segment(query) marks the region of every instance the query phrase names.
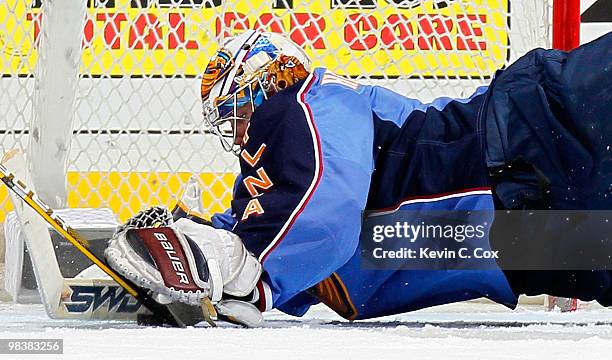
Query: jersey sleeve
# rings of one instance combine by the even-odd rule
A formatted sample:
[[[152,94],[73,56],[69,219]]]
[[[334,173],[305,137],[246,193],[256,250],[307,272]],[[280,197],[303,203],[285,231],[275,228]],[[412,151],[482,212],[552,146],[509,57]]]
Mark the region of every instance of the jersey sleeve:
[[[237,187],[231,206],[237,221],[233,231],[241,237],[249,250],[259,257],[264,269],[265,280],[271,288],[274,307],[278,307],[329,276],[348,261],[354,254],[358,244],[362,211],[366,203],[372,167],[372,146],[373,128],[369,110],[356,94],[347,93],[343,98],[334,100],[328,96],[338,93],[320,88],[316,91],[309,88],[316,79],[312,76],[305,81],[276,95],[260,106],[251,119],[240,158],[242,181]],[[343,115],[354,114],[354,106],[363,106],[363,119]]]

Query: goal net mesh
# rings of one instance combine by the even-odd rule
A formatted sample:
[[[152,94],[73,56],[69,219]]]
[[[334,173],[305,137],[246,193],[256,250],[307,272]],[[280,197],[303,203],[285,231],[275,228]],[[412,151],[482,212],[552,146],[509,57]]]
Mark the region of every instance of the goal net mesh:
[[[204,207],[206,215],[225,210],[230,204],[233,180],[238,169],[235,156],[222,152],[217,139],[206,131],[202,125],[199,77],[222,37],[251,28],[284,33],[307,50],[315,66],[324,66],[341,75],[352,77],[361,82],[386,86],[405,95],[427,101],[440,96],[467,97],[480,85],[488,83],[495,72],[532,48],[550,45],[552,0],[253,0],[89,0],[82,35],[82,49],[73,122],[68,164],[68,206],[73,207],[110,207],[122,221],[147,205],[172,205],[176,195],[192,174],[200,178],[204,188]],[[37,73],[53,70],[52,65],[39,62],[37,48],[46,37],[40,34],[45,16],[46,0],[0,0],[0,144],[3,152],[15,147],[27,148],[36,109]],[[5,188],[0,188],[0,219],[11,208]]]

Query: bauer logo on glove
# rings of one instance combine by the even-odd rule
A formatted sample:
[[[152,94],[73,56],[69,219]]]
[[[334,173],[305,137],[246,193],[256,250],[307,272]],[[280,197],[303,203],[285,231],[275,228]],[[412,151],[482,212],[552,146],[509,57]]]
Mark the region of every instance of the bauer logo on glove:
[[[204,297],[220,298],[223,290],[223,286],[219,268],[215,259],[207,259],[196,243],[192,239],[171,227],[158,227],[156,228],[130,228],[120,232],[114,236],[105,252],[109,265],[137,284],[153,291],[159,301],[166,302],[178,301],[192,305],[198,305]]]
[[[151,208],[136,215],[120,228],[111,240],[104,253],[110,266],[138,285],[151,290],[158,301],[166,303],[177,301],[191,305],[200,305],[202,299],[208,297],[214,303],[220,302],[224,293],[236,297],[243,297],[252,293],[261,275],[261,266],[255,257],[246,250],[239,237],[229,231],[217,229],[182,218],[174,222],[165,208]],[[156,219],[166,219],[161,222]]]
[[[133,249],[139,248],[143,250],[141,254],[143,258],[149,262],[152,266],[156,265],[162,276],[167,287],[172,287],[176,290],[193,291],[203,290],[202,287],[196,285],[189,268],[188,261],[179,243],[179,236],[170,228],[166,227],[158,228],[133,229],[127,231],[126,236],[128,243],[132,244]],[[201,266],[198,269],[197,275],[202,282],[206,283],[209,275],[207,269]],[[142,243],[147,247],[142,249]]]

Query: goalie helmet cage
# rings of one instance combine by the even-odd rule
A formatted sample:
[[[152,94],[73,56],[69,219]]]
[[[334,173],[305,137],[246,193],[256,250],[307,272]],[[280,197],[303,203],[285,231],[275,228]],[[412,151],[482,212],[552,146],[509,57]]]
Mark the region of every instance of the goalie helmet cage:
[[[204,185],[204,208],[207,215],[224,210],[230,203],[233,178],[237,170],[236,158],[222,151],[217,139],[202,128],[199,77],[222,36],[253,27],[284,33],[306,49],[315,66],[326,66],[335,72],[364,83],[381,84],[406,95],[428,101],[439,96],[467,97],[480,85],[487,84],[494,73],[534,47],[558,47],[566,50],[578,44],[580,0],[87,0],[0,0],[0,122],[0,141],[4,151],[14,147],[28,149],[34,183],[43,199],[55,207],[110,207],[123,220],[149,205],[170,205],[191,174],[197,174]],[[0,194],[2,220],[9,206],[4,188]]]

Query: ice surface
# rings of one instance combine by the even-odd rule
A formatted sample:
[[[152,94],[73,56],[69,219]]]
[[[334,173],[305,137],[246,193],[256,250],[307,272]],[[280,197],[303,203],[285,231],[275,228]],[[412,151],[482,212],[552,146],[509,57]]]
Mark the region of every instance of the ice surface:
[[[142,327],[130,322],[91,322],[48,319],[40,305],[17,305],[0,303],[0,338],[21,338],[40,337],[64,339],[64,355],[55,357],[63,359],[163,359],[180,360],[203,359],[368,359],[454,359],[513,359],[612,359],[612,310],[599,308],[586,309],[573,313],[543,312],[541,306],[533,307],[523,306],[513,312],[495,304],[470,303],[453,304],[401,315],[360,322],[348,323],[322,306],[314,307],[304,318],[293,318],[277,312],[266,313],[267,328],[261,329],[243,329],[226,326],[214,329],[200,326],[184,329]],[[35,357],[50,359],[54,354]]]

